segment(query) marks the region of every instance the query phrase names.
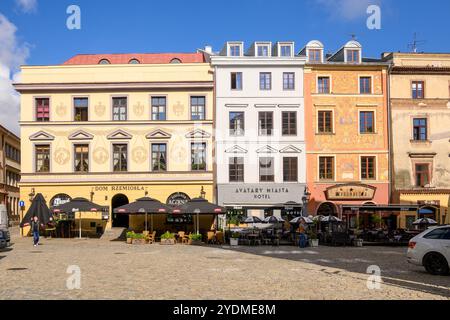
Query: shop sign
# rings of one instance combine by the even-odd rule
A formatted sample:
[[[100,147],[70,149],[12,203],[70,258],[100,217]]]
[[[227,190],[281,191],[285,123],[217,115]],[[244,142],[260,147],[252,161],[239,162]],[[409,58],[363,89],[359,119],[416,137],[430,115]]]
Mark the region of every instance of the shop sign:
[[[349,184],[345,185],[339,185],[328,188],[325,192],[327,200],[371,200],[375,197],[376,188],[372,186],[356,184]]]
[[[94,187],[94,191],[105,192],[110,192],[108,191],[115,192],[134,191],[144,191],[146,190],[144,186],[130,185],[120,185],[118,186],[98,186]]]
[[[190,198],[187,194],[179,192],[173,194],[168,197],[166,204],[174,206],[179,206],[184,204],[190,200]]]
[[[72,198],[69,195],[65,194],[59,194],[55,196],[50,200],[50,207],[56,207],[71,201]]]
[[[420,200],[422,201],[417,201],[417,204],[420,206],[431,206],[440,207],[440,200]]]

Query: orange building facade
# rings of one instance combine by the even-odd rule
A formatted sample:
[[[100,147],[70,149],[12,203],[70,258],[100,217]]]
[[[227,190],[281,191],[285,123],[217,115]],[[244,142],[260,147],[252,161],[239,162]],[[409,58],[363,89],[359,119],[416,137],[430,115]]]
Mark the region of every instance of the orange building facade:
[[[308,62],[305,71],[305,118],[312,120],[305,123],[307,147],[307,183],[311,196],[308,206],[308,215],[334,215],[342,218],[348,222],[349,228],[364,223],[370,223],[370,215],[363,215],[364,206],[377,206],[377,213],[382,216],[380,207],[389,205],[390,193],[390,176],[389,157],[387,85],[388,65],[380,60],[362,58],[362,46],[356,41],[350,41],[336,53],[325,57],[323,45],[318,41],[312,41],[300,52],[307,56]]]

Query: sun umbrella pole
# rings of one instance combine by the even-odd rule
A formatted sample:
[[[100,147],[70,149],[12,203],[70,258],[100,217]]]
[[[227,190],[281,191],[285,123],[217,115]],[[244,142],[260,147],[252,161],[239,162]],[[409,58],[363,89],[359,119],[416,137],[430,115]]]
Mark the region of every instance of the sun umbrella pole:
[[[83,238],[82,237],[82,233],[81,222],[81,210],[79,213],[79,239]]]
[[[153,229],[153,213],[151,216],[151,232],[155,231]]]
[[[148,231],[148,214],[146,211],[145,216],[145,231]]]

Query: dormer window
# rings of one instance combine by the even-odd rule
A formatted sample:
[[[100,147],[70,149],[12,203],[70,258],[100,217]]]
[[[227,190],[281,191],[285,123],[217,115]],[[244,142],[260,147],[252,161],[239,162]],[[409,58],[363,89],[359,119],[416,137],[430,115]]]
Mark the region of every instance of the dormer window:
[[[268,45],[258,45],[257,48],[257,56],[260,57],[268,57],[269,55],[270,50],[270,46]]]
[[[179,64],[183,62],[181,60],[177,58],[173,58],[170,62],[172,64]]]
[[[349,63],[359,63],[360,59],[360,55],[359,53],[360,51],[356,49],[348,49],[346,55],[348,64]]]
[[[130,60],[129,63],[130,64],[140,64],[140,61],[137,59],[134,58]]]
[[[242,47],[240,44],[230,44],[229,47],[229,56],[238,57],[242,56],[241,55]]]
[[[110,64],[110,61],[107,59],[101,59],[98,64],[103,65]]]
[[[308,52],[308,61],[311,63],[321,63],[322,61],[322,50],[320,49],[309,49]]]
[[[293,53],[293,45],[291,44],[281,44],[279,49],[280,51],[279,57],[292,57]]]

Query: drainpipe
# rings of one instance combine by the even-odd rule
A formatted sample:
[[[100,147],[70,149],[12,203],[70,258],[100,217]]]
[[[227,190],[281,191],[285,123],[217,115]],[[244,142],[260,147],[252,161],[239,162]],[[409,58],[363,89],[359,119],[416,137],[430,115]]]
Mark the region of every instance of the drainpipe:
[[[388,184],[389,201],[388,205],[392,203],[393,197],[392,191],[394,190],[393,186],[394,182],[393,167],[392,140],[392,114],[391,105],[390,82],[391,81],[390,76],[393,66],[393,62],[389,64],[386,77],[387,78],[386,82],[387,102],[387,110],[388,132],[388,150],[389,154],[388,159],[389,159],[388,170],[388,179],[389,183]]]

